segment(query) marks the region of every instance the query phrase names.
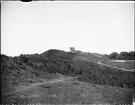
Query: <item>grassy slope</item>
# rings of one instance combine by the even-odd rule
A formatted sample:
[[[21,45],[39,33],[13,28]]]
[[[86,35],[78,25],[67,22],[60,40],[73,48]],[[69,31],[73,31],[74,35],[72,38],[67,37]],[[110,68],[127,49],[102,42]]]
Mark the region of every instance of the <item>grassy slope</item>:
[[[55,78],[55,76],[49,73],[41,71],[37,69],[35,69],[21,61],[19,58],[15,59],[5,56],[1,55],[1,93],[4,93],[6,91],[11,91],[15,87],[19,85],[25,85],[37,82],[40,82],[44,80],[49,79]]]
[[[100,57],[96,55],[98,54],[87,53],[89,54],[81,53],[77,52],[79,53],[75,53],[74,57],[74,61],[75,59],[76,61],[79,60],[83,61],[82,60],[84,61],[93,62],[101,61],[103,59],[103,55],[102,58],[100,55]]]
[[[107,86],[91,84],[89,83],[72,80],[68,80],[68,81],[59,82],[59,83],[48,84],[44,84],[40,86],[32,88],[33,89],[27,89],[27,90],[12,94],[12,95],[2,97],[5,99],[3,103],[7,103],[22,104],[45,104],[43,103],[50,104],[111,104],[115,105],[120,104],[127,104],[131,105],[132,101],[132,96],[133,90],[131,89],[122,88]],[[48,89],[45,87],[49,85],[51,87]],[[80,84],[75,84],[75,83],[79,83]]]
[[[91,53],[94,55],[98,57],[103,58],[105,56],[103,54],[95,53]]]

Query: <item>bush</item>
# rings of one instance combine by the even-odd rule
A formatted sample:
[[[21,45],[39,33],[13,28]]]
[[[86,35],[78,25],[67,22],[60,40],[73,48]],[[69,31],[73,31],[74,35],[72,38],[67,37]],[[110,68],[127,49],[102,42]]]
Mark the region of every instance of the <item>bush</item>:
[[[116,52],[114,52],[108,55],[107,56],[111,59],[124,60],[135,60],[135,51],[125,52],[124,51],[119,54]]]

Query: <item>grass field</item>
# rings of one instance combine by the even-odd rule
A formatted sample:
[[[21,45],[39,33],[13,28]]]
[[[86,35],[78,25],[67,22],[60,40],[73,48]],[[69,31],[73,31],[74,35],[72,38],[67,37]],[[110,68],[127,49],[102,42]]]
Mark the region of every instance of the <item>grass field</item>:
[[[135,64],[135,61],[133,60],[128,60],[124,62],[115,62],[107,61],[103,61],[102,63],[112,66],[126,69],[130,70],[135,69],[134,62]]]

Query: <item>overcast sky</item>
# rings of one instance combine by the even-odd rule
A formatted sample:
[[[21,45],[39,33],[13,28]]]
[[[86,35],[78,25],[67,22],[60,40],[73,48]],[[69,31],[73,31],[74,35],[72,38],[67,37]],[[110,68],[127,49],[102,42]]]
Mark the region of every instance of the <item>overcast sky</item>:
[[[2,39],[1,46],[1,53],[11,56],[16,56],[22,54],[42,53],[43,52],[50,49],[58,49],[62,50],[69,51],[69,47],[75,47],[75,49],[84,51],[85,52],[95,52],[103,54],[105,53],[107,54],[113,52],[129,51],[134,50],[134,4],[130,2],[92,2],[88,1],[82,2],[72,2],[74,1],[66,2],[67,1],[61,2],[35,2],[27,3],[17,2],[12,2],[6,1],[8,2],[2,2],[1,7],[1,41]]]

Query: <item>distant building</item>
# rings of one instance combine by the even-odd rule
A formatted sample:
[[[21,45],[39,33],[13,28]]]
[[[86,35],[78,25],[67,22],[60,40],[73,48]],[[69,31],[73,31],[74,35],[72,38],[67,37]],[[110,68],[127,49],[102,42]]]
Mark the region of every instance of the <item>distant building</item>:
[[[73,53],[77,52],[76,51],[74,47],[70,47],[70,51]]]

